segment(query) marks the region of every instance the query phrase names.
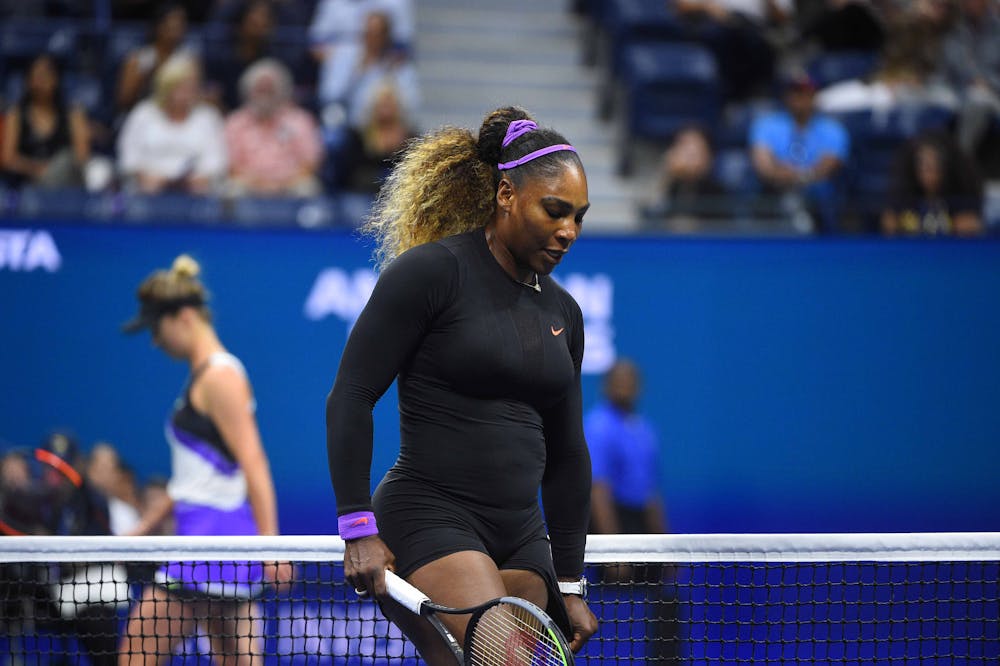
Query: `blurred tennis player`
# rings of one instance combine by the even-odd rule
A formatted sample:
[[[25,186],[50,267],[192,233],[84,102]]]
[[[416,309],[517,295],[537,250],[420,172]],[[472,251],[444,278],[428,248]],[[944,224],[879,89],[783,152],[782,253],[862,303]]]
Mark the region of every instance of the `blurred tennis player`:
[[[278,533],[276,499],[268,463],[257,428],[253,392],[242,363],[224,349],[212,324],[207,291],[198,278],[200,267],[190,256],[180,255],[169,270],[157,270],[138,286],[140,313],[122,328],[128,334],[149,328],[155,344],[171,357],[189,363],[190,377],[165,427],[172,456],[172,474],[168,487],[169,500],[143,517],[135,534],[150,533],[173,510],[177,535],[274,535]],[[148,586],[131,612],[120,651],[120,664],[159,663],[169,658],[175,646],[199,626],[209,636],[214,657],[248,665],[261,651],[260,611],[253,600],[265,580],[285,583],[291,578],[291,565],[238,562],[169,563],[156,573],[156,584]]]
[[[430,664],[454,664],[455,658],[426,620],[403,610],[385,595],[384,570],[391,567],[437,603],[462,609],[505,595],[522,597],[547,610],[578,651],[598,626],[584,599],[583,562],[589,510],[590,462],[582,427],[580,374],[584,343],[582,314],[575,300],[548,276],[576,241],[589,204],[586,178],[579,155],[561,134],[538,127],[521,108],[501,108],[486,116],[476,139],[468,129],[445,128],[413,141],[386,182],[367,226],[378,241],[377,255],[383,270],[372,295],[349,337],[327,405],[328,452],[341,536],[346,540],[345,576],[359,591],[374,591],[388,617],[399,625]],[[372,497],[369,484],[373,438],[372,407],[398,376],[401,429],[400,455]],[[447,618],[458,641],[463,641],[467,615]],[[541,487],[545,521],[537,499]]]

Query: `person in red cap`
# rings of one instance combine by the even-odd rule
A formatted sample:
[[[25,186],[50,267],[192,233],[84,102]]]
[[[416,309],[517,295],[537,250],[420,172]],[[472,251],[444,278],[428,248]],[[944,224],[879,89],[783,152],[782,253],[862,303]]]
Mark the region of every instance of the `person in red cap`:
[[[63,431],[52,432],[37,448],[10,450],[0,460],[0,534],[7,536],[50,536],[110,535],[108,504],[82,474],[79,444],[72,435]],[[21,606],[13,616],[59,634],[75,636],[93,666],[113,666],[117,661],[118,624],[117,605],[129,603],[124,569],[111,574],[116,565],[98,563],[46,565],[38,566],[23,563],[6,565],[0,569],[0,598],[20,600]],[[89,585],[93,581],[104,581],[121,580],[121,586]],[[10,607],[0,608],[0,619],[12,618]]]

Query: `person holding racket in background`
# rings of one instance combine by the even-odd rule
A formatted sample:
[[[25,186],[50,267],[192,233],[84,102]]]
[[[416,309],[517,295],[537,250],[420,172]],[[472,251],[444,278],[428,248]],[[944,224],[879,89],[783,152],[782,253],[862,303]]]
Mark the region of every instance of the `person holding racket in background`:
[[[178,535],[278,535],[276,498],[267,457],[262,445],[254,413],[256,407],[251,386],[242,363],[224,348],[212,324],[208,292],[198,278],[201,266],[190,256],[180,255],[169,270],[157,270],[140,284],[137,294],[141,311],[122,327],[127,334],[150,329],[154,344],[174,359],[185,361],[190,367],[190,377],[164,429],[171,449],[173,469],[166,500],[143,516],[133,535],[151,534],[172,510]],[[261,655],[263,631],[259,625],[260,611],[253,599],[265,581],[284,585],[292,579],[290,563],[221,562],[188,564],[168,563],[156,573],[156,584],[147,586],[140,601],[132,609],[121,645],[119,663],[125,665],[162,662],[170,655],[176,643],[193,633],[198,623],[209,637],[215,658],[236,657],[237,663],[250,663]]]
[[[326,407],[327,443],[331,477],[337,501],[339,533],[345,541],[345,578],[362,594],[373,592],[388,618],[401,628],[429,664],[455,664],[455,655],[428,622],[386,595],[385,569],[393,570],[439,605],[467,609],[503,596],[519,597],[547,610],[577,652],[595,631],[598,623],[584,601],[583,561],[589,513],[591,466],[583,432],[580,376],[584,341],[581,308],[549,275],[577,239],[589,203],[585,172],[576,150],[559,133],[538,127],[523,109],[505,106],[486,115],[477,138],[468,129],[442,128],[410,143],[382,189],[365,229],[376,238],[381,275],[347,342]],[[374,405],[398,376],[401,452],[372,497],[370,487]],[[464,639],[467,614],[440,618],[461,645]],[[544,516],[537,500],[541,488]]]

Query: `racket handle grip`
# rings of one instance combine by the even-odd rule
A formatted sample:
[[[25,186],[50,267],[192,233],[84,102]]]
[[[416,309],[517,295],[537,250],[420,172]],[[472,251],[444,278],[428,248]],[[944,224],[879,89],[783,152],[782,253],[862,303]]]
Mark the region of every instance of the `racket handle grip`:
[[[385,581],[388,593],[393,599],[415,614],[421,615],[421,608],[424,603],[429,601],[429,597],[390,570],[385,570]]]

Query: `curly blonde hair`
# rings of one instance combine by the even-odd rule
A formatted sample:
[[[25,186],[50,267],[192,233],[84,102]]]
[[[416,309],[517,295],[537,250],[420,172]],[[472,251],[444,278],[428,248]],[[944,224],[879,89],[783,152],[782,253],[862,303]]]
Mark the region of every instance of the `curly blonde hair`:
[[[372,237],[376,245],[374,258],[377,265],[382,268],[409,248],[486,225],[493,217],[496,207],[496,191],[502,176],[497,167],[499,162],[518,158],[541,147],[568,142],[560,134],[548,129],[531,132],[505,148],[502,144],[508,125],[515,120],[532,120],[527,111],[518,107],[502,107],[491,112],[484,119],[477,138],[467,129],[447,126],[412,140],[403,150],[397,163],[383,185],[370,214],[362,227],[362,232]],[[525,178],[539,175],[552,175],[570,162],[580,165],[579,157],[571,151],[551,154],[504,172],[517,187]]]

